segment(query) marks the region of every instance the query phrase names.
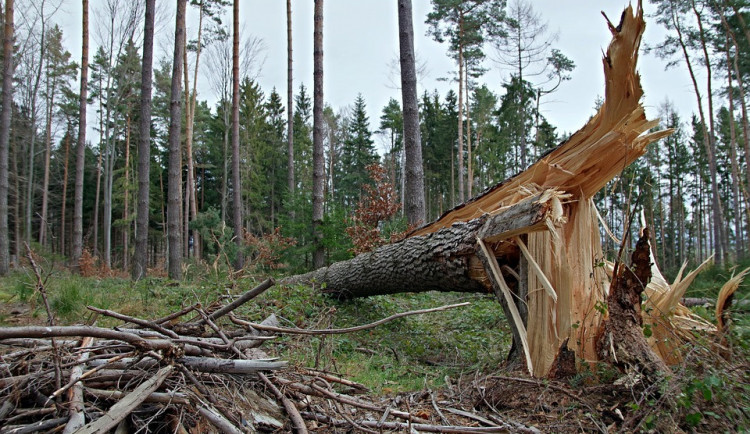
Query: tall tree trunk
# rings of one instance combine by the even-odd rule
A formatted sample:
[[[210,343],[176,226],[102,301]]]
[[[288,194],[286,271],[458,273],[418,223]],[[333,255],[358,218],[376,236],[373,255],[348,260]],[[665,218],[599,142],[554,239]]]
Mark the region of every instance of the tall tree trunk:
[[[413,19],[412,4],[411,0],[398,0],[399,34],[401,81],[404,130],[405,173],[404,204],[408,224],[416,226],[426,223],[426,218],[424,184],[424,175],[417,91],[417,80],[415,64]]]
[[[742,51],[736,35],[728,23],[725,15],[721,7],[717,7],[725,30],[735,48],[735,53],[732,57],[732,65],[734,74],[738,82],[739,99],[742,117],[742,127],[744,151],[746,158],[750,158],[750,129],[745,91],[744,80],[739,67],[739,58]],[[750,33],[748,33],[741,14],[735,8],[735,15],[742,20],[743,27],[750,42]],[[750,189],[750,170],[746,170],[746,181],[745,185]],[[739,239],[740,247],[744,250],[745,239]],[[747,210],[748,220],[750,223],[750,210]],[[750,239],[750,231],[748,231],[748,242]],[[750,241],[748,247],[750,248]]]
[[[466,143],[467,149],[467,198],[471,198],[473,195],[472,188],[473,190],[473,175],[472,152],[471,127],[470,100],[469,78],[468,69],[468,61],[465,67],[466,71],[465,76],[465,86],[466,98],[465,102],[466,112],[466,126],[467,130],[466,135],[467,139]]]
[[[94,256],[98,257],[100,255],[99,248],[99,219],[100,203],[101,189],[102,167],[102,161],[105,150],[105,140],[104,136],[105,132],[104,125],[104,113],[102,76],[100,76],[98,81],[99,105],[99,150],[96,169],[96,185],[93,222],[93,248]]]
[[[288,169],[287,177],[290,206],[290,217],[294,217],[293,207],[291,205],[295,190],[293,127],[293,116],[294,112],[293,97],[293,56],[292,33],[292,19],[291,0],[286,0],[287,29],[287,125]]]
[[[688,50],[686,41],[684,39],[683,32],[678,11],[671,10],[672,24],[678,35],[678,41],[682,52],[690,75],[697,101],[697,106],[703,130],[704,145],[706,150],[711,178],[712,204],[712,212],[716,218],[720,213],[720,207],[719,194],[716,173],[715,148],[713,145],[713,139],[709,136],[708,126],[709,124],[704,113],[701,93],[697,81]],[[723,260],[723,250],[719,241],[720,239],[720,228],[716,227],[713,232],[716,236],[717,242],[714,246],[716,250],[716,261],[720,264]],[[721,221],[719,218],[714,220]]]
[[[313,269],[323,267],[325,263],[324,250],[322,243],[322,230],[324,199],[325,170],[324,165],[324,125],[323,110],[324,106],[323,87],[323,0],[314,0],[314,47],[313,51],[314,63],[314,76],[313,127],[313,201],[312,218],[313,236],[315,248],[313,252]]]
[[[699,29],[699,39],[701,44],[707,76],[706,75],[708,109],[709,133],[709,141],[707,144],[711,151],[708,155],[710,172],[712,178],[714,233],[717,258],[716,260],[718,264],[723,263],[728,253],[727,231],[724,222],[724,216],[719,189],[716,162],[716,151],[712,83],[712,72],[711,59],[708,52],[706,32],[703,27],[703,17],[697,8],[695,0],[691,0],[692,8],[697,20],[697,24]]]
[[[79,262],[82,254],[83,246],[83,191],[84,173],[86,129],[87,90],[88,80],[88,51],[89,47],[88,22],[88,0],[82,0],[83,15],[82,22],[82,50],[80,96],[79,103],[79,126],[76,156],[75,190],[74,199],[73,233],[71,265],[74,271],[80,272],[80,266]]]
[[[726,37],[726,55],[727,65],[729,118],[730,128],[730,157],[732,184],[732,196],[734,212],[735,236],[735,258],[738,259],[744,256],[744,239],[742,229],[743,212],[740,206],[740,180],[739,159],[737,149],[737,138],[734,114],[733,72],[729,44],[729,37]]]
[[[48,220],[47,222],[48,210],[49,187],[50,173],[51,152],[52,144],[52,121],[54,109],[54,105],[57,77],[50,79],[49,64],[48,59],[47,76],[47,88],[48,100],[45,140],[44,174],[42,192],[41,220],[39,232],[39,243],[43,246],[47,244]]]
[[[197,201],[195,175],[195,171],[192,148],[194,131],[194,123],[197,94],[197,78],[199,69],[202,40],[202,35],[204,12],[204,4],[201,0],[199,7],[199,16],[198,33],[196,47],[196,58],[194,67],[193,86],[192,92],[189,91],[188,62],[187,49],[183,55],[184,61],[185,96],[186,106],[186,137],[185,144],[187,163],[187,175],[185,197],[185,206],[184,219],[185,223],[184,232],[184,247],[186,256],[188,256],[189,242],[190,233],[189,226],[189,221],[197,219]],[[193,236],[194,255],[196,259],[200,259],[200,254],[198,234],[196,232]]]
[[[151,105],[152,83],[155,0],[146,0],[141,85],[140,114],[138,152],[138,192],[136,216],[135,241],[135,250],[133,258],[132,279],[137,280],[146,277],[148,262],[148,247],[150,176],[150,152]]]
[[[225,98],[223,102],[224,106],[223,119],[224,124],[223,145],[223,172],[221,188],[221,220],[226,222],[227,218],[228,189],[229,167],[229,156],[230,134],[231,123],[230,108]]]
[[[61,210],[61,219],[60,224],[61,228],[60,233],[60,253],[65,256],[68,254],[66,247],[66,226],[67,216],[66,212],[68,180],[69,176],[69,158],[71,137],[72,133],[70,123],[68,123],[68,129],[65,140],[65,153],[63,171],[63,186]]]
[[[182,276],[181,264],[182,256],[180,212],[181,202],[181,148],[180,144],[181,122],[181,81],[183,52],[185,48],[184,44],[186,4],[186,0],[177,0],[174,54],[173,58],[170,108],[169,143],[168,187],[167,227],[168,231],[168,274],[171,279],[179,280]]]
[[[233,9],[233,56],[232,79],[232,184],[233,192],[233,218],[235,242],[238,247],[234,265],[236,270],[242,269],[244,265],[244,256],[242,250],[243,240],[244,236],[243,232],[242,193],[240,171],[240,155],[239,148],[240,144],[239,113],[240,84],[239,59],[239,44],[240,40],[239,17],[239,0],[234,0]]]
[[[130,148],[131,126],[131,119],[129,113],[126,116],[126,129],[125,152],[125,173],[123,211],[123,225],[122,229],[123,243],[123,259],[122,269],[125,271],[129,269],[129,242],[130,238],[129,207],[130,173]]]
[[[30,114],[31,134],[29,142],[29,153],[27,179],[26,203],[24,231],[24,238],[27,244],[31,243],[33,229],[32,225],[33,217],[35,160],[36,152],[35,146],[36,144],[37,102],[37,97],[40,86],[46,49],[46,19],[44,13],[44,2],[41,3],[41,26],[39,56],[39,62],[30,94]]]
[[[10,264],[10,249],[8,221],[8,201],[9,179],[8,161],[13,97],[13,58],[14,0],[5,0],[5,17],[3,37],[3,69],[2,98],[2,110],[0,114],[0,275],[8,275]]]
[[[459,32],[458,63],[459,67],[458,78],[458,150],[458,197],[459,203],[464,203],[465,199],[464,190],[465,186],[464,181],[464,162],[463,121],[463,83],[464,65],[463,40],[464,36],[463,21],[463,12],[458,12],[462,15],[459,19]],[[456,206],[454,202],[451,206]]]

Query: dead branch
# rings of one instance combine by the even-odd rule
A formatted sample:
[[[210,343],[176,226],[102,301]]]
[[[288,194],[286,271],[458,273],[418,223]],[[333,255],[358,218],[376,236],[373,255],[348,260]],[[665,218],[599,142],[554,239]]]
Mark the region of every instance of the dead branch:
[[[319,329],[315,330],[290,328],[271,326],[244,321],[235,317],[231,317],[232,321],[246,327],[266,331],[290,334],[313,335],[326,335],[343,334],[356,332],[371,329],[396,319],[408,316],[436,312],[466,306],[470,304],[469,302],[455,304],[442,306],[441,307],[411,311],[395,314],[383,319],[365,325],[339,329]]]

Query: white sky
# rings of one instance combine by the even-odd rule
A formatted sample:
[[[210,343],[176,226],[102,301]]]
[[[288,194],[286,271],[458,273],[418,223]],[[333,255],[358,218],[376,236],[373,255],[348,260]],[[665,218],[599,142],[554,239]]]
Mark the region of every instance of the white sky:
[[[377,129],[381,110],[392,96],[400,101],[400,92],[392,83],[390,63],[398,54],[398,34],[396,0],[326,0],[324,14],[324,99],[336,110],[353,103],[358,93],[362,93],[368,108],[372,130]],[[576,63],[571,80],[564,83],[542,106],[543,113],[559,132],[573,132],[582,126],[593,113],[594,102],[604,89],[601,57],[611,37],[600,11],[604,11],[616,25],[627,1],[558,0],[533,0],[533,6],[548,23],[550,32],[558,32],[559,38],[555,46]],[[286,103],[286,23],[285,0],[242,0],[241,5],[241,27],[263,40],[267,48],[265,62],[258,81],[267,96],[274,86]],[[664,62],[651,55],[641,54],[639,69],[645,94],[643,102],[649,117],[655,117],[659,105],[668,97],[685,119],[694,111],[695,100],[686,70],[680,67],[664,72]],[[428,75],[419,83],[420,91],[437,89],[442,97],[453,84],[437,79],[447,76],[455,67],[444,46],[427,37],[424,21],[431,7],[428,0],[413,0],[416,50],[418,57],[427,64]],[[301,82],[312,91],[312,50],[313,0],[308,0],[293,2],[294,78],[295,93]],[[74,58],[80,61],[80,2],[67,0],[64,13],[59,19],[64,24],[67,46]],[[501,83],[508,73],[488,59],[485,65],[489,70],[480,80],[496,93],[501,92]],[[646,1],[647,27],[642,46],[659,42],[665,31],[648,15],[654,8]],[[199,98],[214,101],[208,75],[204,73],[199,85]],[[162,27],[156,41],[167,40],[174,33],[170,25]],[[188,35],[195,35],[197,21],[193,15],[188,24]],[[157,0],[174,9],[172,0]],[[225,22],[231,21],[231,10],[227,10]],[[172,55],[157,52],[156,59]],[[486,49],[487,54],[491,57],[492,49]],[[91,0],[94,8],[99,0]]]

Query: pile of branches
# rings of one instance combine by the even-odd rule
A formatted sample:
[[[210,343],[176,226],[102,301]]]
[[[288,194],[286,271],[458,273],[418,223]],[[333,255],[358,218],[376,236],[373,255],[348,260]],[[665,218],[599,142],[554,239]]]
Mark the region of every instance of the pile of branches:
[[[288,368],[286,362],[270,357],[257,347],[277,334],[324,335],[349,333],[369,329],[404,316],[434,312],[468,305],[464,303],[401,313],[359,327],[315,330],[281,327],[275,314],[256,324],[239,318],[232,312],[275,284],[271,278],[225,305],[214,303],[206,310],[198,303],[159,319],[147,320],[89,306],[94,314],[89,325],[57,326],[47,304],[43,281],[39,279],[37,287],[48,309],[48,326],[0,327],[0,433],[62,432],[66,433],[147,432],[337,432],[343,428],[367,432],[400,431],[408,429],[424,432],[478,432],[537,431],[521,424],[489,419],[424,396],[381,400],[370,398],[366,387],[334,373],[304,368]],[[123,321],[121,326],[105,328],[94,325],[100,315]],[[219,325],[219,318],[230,318],[229,327]]]

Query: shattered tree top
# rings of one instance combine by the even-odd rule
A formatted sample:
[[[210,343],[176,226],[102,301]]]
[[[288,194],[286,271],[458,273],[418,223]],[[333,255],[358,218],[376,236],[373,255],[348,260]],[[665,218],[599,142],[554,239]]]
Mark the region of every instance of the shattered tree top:
[[[545,155],[524,171],[489,188],[479,195],[445,213],[435,221],[413,232],[410,236],[424,235],[452,225],[456,222],[474,219],[486,213],[492,213],[529,197],[528,186],[537,186],[543,189],[556,189],[583,198],[591,197],[619,173],[644,153],[648,144],[671,134],[672,130],[664,130],[650,133],[646,132],[658,125],[658,120],[647,120],[640,100],[643,93],[636,67],[640,42],[645,26],[640,1],[635,15],[631,5],[623,12],[620,24],[616,27],[606,19],[613,38],[603,58],[605,81],[605,100],[596,115],[566,141]]]

